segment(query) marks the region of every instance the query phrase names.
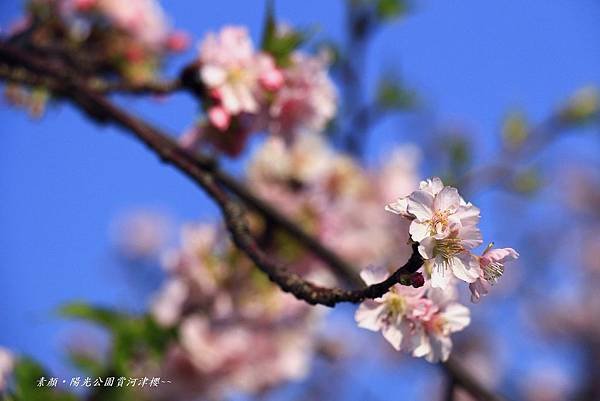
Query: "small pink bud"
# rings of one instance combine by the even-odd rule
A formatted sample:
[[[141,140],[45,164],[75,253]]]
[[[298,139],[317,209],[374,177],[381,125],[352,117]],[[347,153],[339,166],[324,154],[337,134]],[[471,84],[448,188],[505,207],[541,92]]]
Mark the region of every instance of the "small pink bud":
[[[220,101],[221,99],[221,94],[218,88],[214,88],[209,90],[209,97],[217,101]]]
[[[279,89],[283,86],[284,82],[284,78],[282,72],[278,69],[275,68],[269,71],[262,74],[259,79],[260,84],[268,91],[275,91]]]
[[[425,284],[425,280],[423,275],[419,272],[415,273],[410,276],[411,281],[411,285],[415,288],[417,288],[421,287]]]
[[[184,51],[188,47],[190,42],[190,38],[188,34],[182,31],[176,31],[169,36],[166,43],[167,47],[170,51],[176,52],[180,52]]]
[[[208,118],[212,125],[221,131],[226,131],[230,124],[231,117],[227,111],[223,107],[219,106],[212,106],[208,111]]]

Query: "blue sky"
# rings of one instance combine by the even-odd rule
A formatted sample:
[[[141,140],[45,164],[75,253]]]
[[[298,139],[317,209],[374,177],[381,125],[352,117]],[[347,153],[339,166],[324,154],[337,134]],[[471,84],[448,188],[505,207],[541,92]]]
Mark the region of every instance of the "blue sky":
[[[114,128],[95,126],[66,104],[51,108],[43,119],[33,122],[25,113],[2,103],[0,117],[0,291],[3,299],[0,305],[0,344],[40,359],[59,372],[65,367],[61,353],[74,327],[53,315],[53,310],[63,302],[79,299],[140,309],[147,302],[132,291],[109,248],[109,224],[121,213],[140,207],[168,210],[176,221],[214,217],[215,208],[196,188],[173,169],[160,164],[153,155]],[[408,84],[419,92],[439,123],[450,122],[468,127],[476,136],[484,157],[492,152],[503,116],[510,108],[521,107],[537,120],[550,113],[554,106],[579,87],[600,82],[600,25],[600,3],[594,0],[501,0],[415,1],[415,13],[379,32],[369,52],[367,78],[371,87],[378,73],[394,66]],[[261,1],[235,1],[203,2],[201,9],[188,0],[163,2],[176,25],[198,38],[208,30],[216,30],[225,24],[241,24],[249,26],[254,37],[258,39],[265,9]],[[277,2],[278,17],[295,25],[319,25],[321,34],[340,39],[342,32],[343,10],[341,1],[305,0],[301,2]],[[177,95],[164,102],[124,99],[120,102],[174,133],[182,131],[194,118],[196,107],[188,96]],[[369,150],[372,157],[392,143],[401,143],[418,135],[396,119],[377,126]],[[0,27],[4,27],[18,15],[21,2],[4,0],[0,5]],[[169,66],[172,72],[187,59],[184,55]]]

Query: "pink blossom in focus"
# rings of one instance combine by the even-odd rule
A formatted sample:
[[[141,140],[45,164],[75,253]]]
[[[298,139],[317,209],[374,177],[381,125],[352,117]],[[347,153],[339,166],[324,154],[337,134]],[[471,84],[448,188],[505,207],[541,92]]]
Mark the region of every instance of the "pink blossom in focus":
[[[449,356],[452,346],[450,335],[465,328],[470,323],[469,310],[465,307],[453,301],[453,296],[439,289],[415,288],[403,286],[397,284],[390,291],[380,298],[363,302],[356,311],[355,318],[360,327],[373,331],[381,331],[385,339],[397,350],[403,350],[410,353],[416,357],[423,357],[430,362],[446,361]],[[386,270],[379,268],[367,268],[360,274],[367,285],[375,284],[386,278],[388,274]]]
[[[407,197],[400,198],[394,202],[386,206],[386,210],[412,220],[409,230],[412,240],[419,243],[419,252],[426,260],[432,260],[430,275],[433,287],[443,288],[448,285],[452,276],[469,283],[473,282],[479,277],[477,260],[469,251],[483,242],[477,224],[479,220],[479,209],[464,200],[455,188],[444,186],[440,179],[436,178],[422,182],[419,190],[415,191]]]
[[[472,295],[471,298],[472,302],[478,302],[481,296],[487,295],[491,286],[495,284],[504,272],[504,264],[509,261],[518,259],[519,255],[513,248],[492,248],[490,245],[479,258],[479,264],[480,268],[479,272],[479,276],[475,282],[470,283],[469,287]]]

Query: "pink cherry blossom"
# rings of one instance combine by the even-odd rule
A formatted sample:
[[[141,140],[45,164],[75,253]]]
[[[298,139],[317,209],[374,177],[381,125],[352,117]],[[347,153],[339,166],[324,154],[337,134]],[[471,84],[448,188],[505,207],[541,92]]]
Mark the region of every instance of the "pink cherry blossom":
[[[225,111],[231,115],[236,115],[243,112],[257,114],[263,101],[264,89],[272,90],[279,87],[281,79],[280,74],[271,56],[263,53],[256,52],[246,29],[242,27],[226,26],[217,34],[209,33],[200,46],[200,76],[204,84],[209,88],[220,103]]]
[[[283,70],[284,83],[280,90],[276,92],[274,99],[268,111],[269,119],[268,130],[274,134],[289,138],[304,132],[321,133],[327,124],[334,116],[337,108],[337,97],[335,88],[327,73],[327,58],[323,56],[313,57],[297,52],[291,56],[291,66]]]
[[[444,186],[441,179],[435,178],[421,182],[420,189],[387,205],[386,210],[411,220],[409,230],[412,240],[419,243],[419,252],[427,260],[432,261],[427,264],[433,287],[443,288],[447,286],[453,276],[469,283],[474,282],[479,276],[477,258],[469,251],[482,243],[481,233],[477,227],[480,216],[480,210],[470,203],[465,202],[456,189],[448,186]]]
[[[405,336],[409,334],[410,326],[406,320],[407,316],[412,313],[412,308],[419,304],[419,300],[424,293],[423,287],[418,289],[396,285],[380,298],[372,300],[367,300],[362,303],[357,310],[355,316],[358,326],[373,331],[381,331],[383,336],[396,350],[400,350]],[[384,280],[390,274],[386,269],[379,267],[369,267],[361,272],[361,277],[366,285],[372,285]]]
[[[465,328],[470,322],[469,310],[464,306],[455,302],[455,291],[453,287],[447,291],[428,287],[415,288],[396,285],[381,298],[364,301],[357,310],[355,316],[358,326],[373,331],[381,331],[385,339],[397,350],[403,350],[417,357],[423,357],[431,363],[447,360],[452,348],[451,334]],[[369,267],[361,272],[361,276],[367,285],[382,281],[389,274],[385,269]]]
[[[472,295],[471,298],[472,302],[478,302],[482,296],[487,295],[491,286],[495,284],[504,272],[504,264],[509,261],[515,260],[520,256],[513,248],[493,248],[490,245],[479,258],[479,276],[476,281],[470,283],[469,287]]]
[[[116,0],[96,0],[94,7],[98,8],[104,14],[118,27],[129,33],[142,43],[152,48],[161,48],[167,41],[170,29],[164,12],[156,0],[130,0],[126,1]]]

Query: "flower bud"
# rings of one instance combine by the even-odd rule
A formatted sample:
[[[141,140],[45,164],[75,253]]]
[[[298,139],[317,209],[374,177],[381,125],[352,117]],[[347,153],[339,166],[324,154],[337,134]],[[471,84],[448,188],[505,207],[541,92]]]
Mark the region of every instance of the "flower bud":
[[[421,287],[425,284],[425,280],[423,274],[419,272],[415,273],[410,276],[411,282],[412,287],[416,288],[420,288]]]

